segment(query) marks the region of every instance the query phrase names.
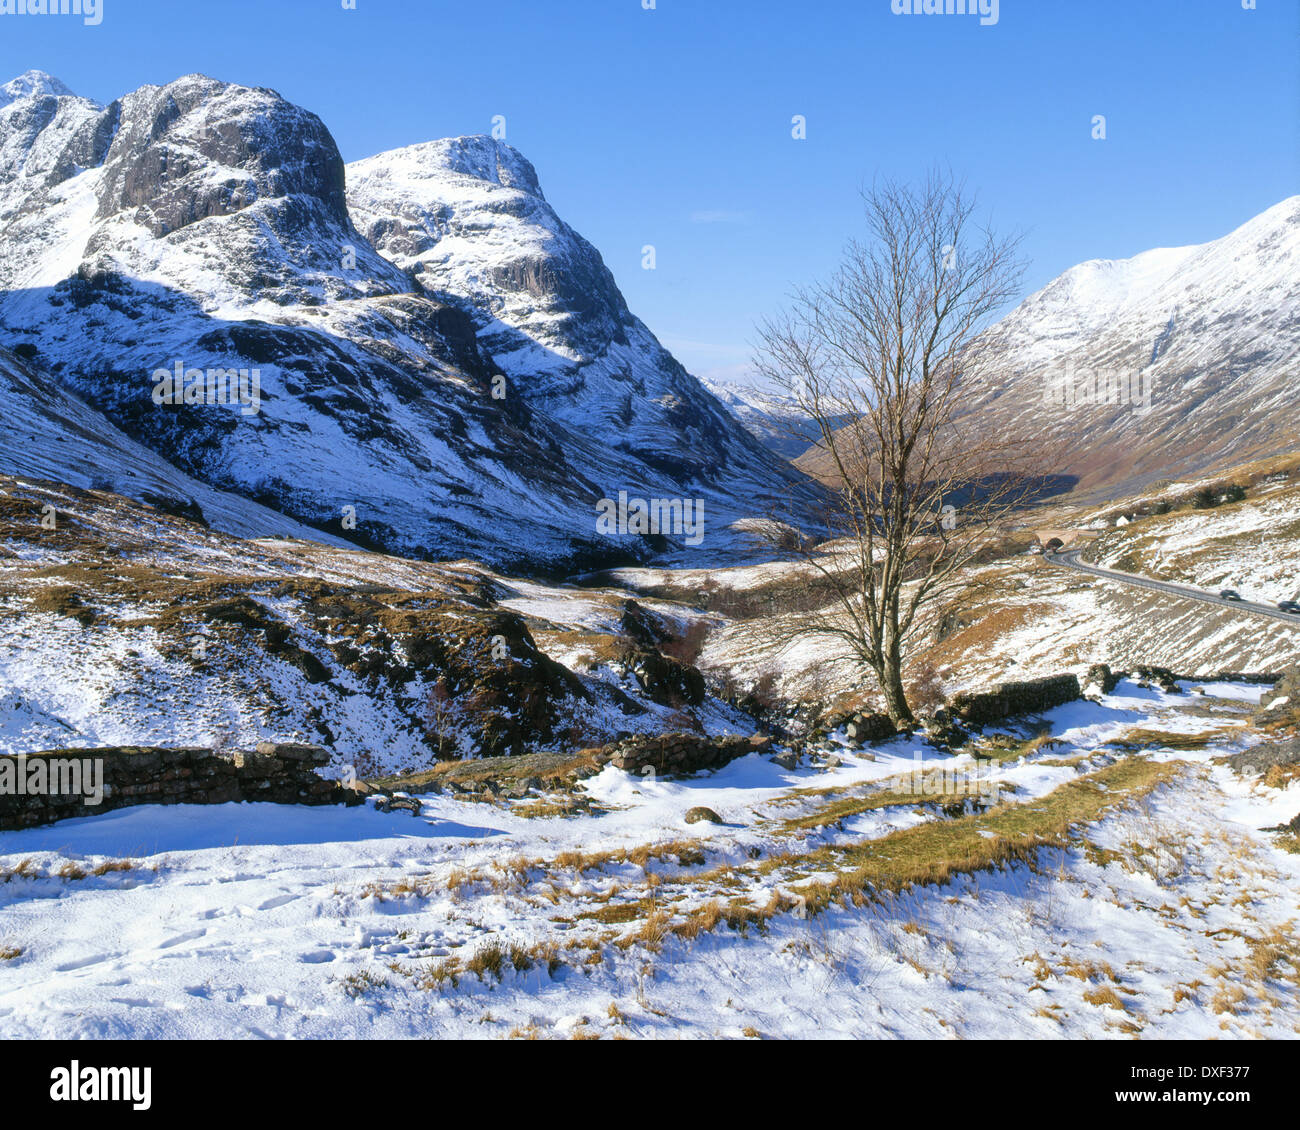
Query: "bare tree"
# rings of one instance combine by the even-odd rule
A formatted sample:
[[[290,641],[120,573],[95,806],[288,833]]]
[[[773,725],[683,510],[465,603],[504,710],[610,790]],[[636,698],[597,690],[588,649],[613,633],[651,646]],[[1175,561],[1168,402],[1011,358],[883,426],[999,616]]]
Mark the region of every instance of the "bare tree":
[[[831,489],[826,521],[829,544],[798,550],[823,580],[830,601],[819,614],[796,619],[794,630],[836,636],[878,680],[890,718],[899,726],[913,722],[901,671],[922,608],[951,591],[992,530],[1027,495],[1027,446],[1023,437],[983,435],[961,417],[959,399],[963,386],[989,372],[999,344],[987,324],[1019,291],[1018,238],[1002,239],[974,221],[975,202],[948,176],[935,173],[917,188],[890,183],[863,192],[869,241],[851,243],[837,272],[826,282],[796,291],[786,313],[761,325],[757,369],[816,423],[821,439],[801,462]]]
[[[436,743],[435,758],[440,762],[456,755],[455,711],[452,691],[445,676],[440,676],[429,689],[424,706],[424,720],[426,737]]]

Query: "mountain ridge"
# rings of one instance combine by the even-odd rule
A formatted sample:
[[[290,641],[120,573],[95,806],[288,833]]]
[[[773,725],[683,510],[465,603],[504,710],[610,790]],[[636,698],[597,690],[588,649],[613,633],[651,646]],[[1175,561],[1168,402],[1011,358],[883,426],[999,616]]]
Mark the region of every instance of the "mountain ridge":
[[[489,138],[448,139],[411,148],[419,156],[442,155],[418,194],[393,180],[405,163],[386,154],[387,173],[363,162],[351,200],[348,169],[321,120],[268,90],[189,75],[162,86],[144,86],[105,106],[77,97],[46,75],[6,84],[21,94],[0,108],[0,237],[11,252],[0,264],[0,330],[5,344],[30,350],[32,363],[184,474],[371,547],[423,557],[477,556],[494,564],[562,568],[637,559],[684,548],[681,541],[609,539],[596,528],[596,502],[624,488],[650,497],[700,497],[710,510],[709,551],[725,552],[739,535],[727,527],[806,486],[727,415],[630,312],[597,252],[550,209],[528,159]],[[179,404],[161,412],[151,398],[152,373],[172,368],[260,371],[261,411],[244,421],[206,404]],[[532,236],[502,265],[498,243],[522,232]]]

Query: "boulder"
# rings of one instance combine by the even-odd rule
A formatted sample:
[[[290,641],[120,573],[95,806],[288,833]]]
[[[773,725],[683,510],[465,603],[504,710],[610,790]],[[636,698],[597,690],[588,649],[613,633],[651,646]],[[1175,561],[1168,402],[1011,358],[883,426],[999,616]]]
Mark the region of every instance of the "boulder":
[[[850,741],[865,743],[888,740],[898,736],[898,730],[887,714],[873,712],[868,714],[854,714],[845,726],[846,735]]]
[[[697,806],[689,809],[686,813],[684,818],[686,823],[691,824],[702,822],[707,822],[720,825],[724,823],[723,819],[712,809],[702,806]]]
[[[1155,666],[1143,665],[1134,669],[1132,676],[1140,682],[1156,686],[1167,693],[1181,693],[1180,689],[1177,684],[1175,673],[1167,668]]]

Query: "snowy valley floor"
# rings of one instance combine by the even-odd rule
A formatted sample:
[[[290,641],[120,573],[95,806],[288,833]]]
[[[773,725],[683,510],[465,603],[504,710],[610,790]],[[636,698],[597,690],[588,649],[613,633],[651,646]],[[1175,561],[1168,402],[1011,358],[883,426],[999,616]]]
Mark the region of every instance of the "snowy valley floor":
[[[583,784],[593,804],[578,815],[551,815],[545,798],[484,805],[439,795],[425,797],[419,814],[259,805],[130,809],[0,837],[0,1037],[940,1037],[1295,1037],[1300,1030],[1300,859],[1263,828],[1284,823],[1300,812],[1300,781],[1272,789],[1213,760],[1256,739],[1244,721],[1258,688],[1214,683],[1199,693],[1168,695],[1124,682],[1111,697],[1059,708],[1021,736],[1047,729],[1057,741],[1016,744],[972,776],[970,758],[951,759],[906,740],[864,751],[833,740],[820,764],[790,772],[755,754],[713,775],[680,781],[637,779],[611,767]],[[683,822],[695,805],[712,807],[726,823]],[[977,794],[996,779],[1001,805],[981,808]],[[937,769],[946,769],[949,795],[934,795]]]

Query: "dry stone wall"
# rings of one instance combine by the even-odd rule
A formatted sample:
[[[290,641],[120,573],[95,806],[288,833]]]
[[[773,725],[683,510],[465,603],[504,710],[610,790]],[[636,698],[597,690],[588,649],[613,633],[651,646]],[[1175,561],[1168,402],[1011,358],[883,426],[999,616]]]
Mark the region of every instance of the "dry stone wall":
[[[11,830],[143,804],[216,804],[244,801],[313,805],[362,803],[360,793],[318,775],[317,770],[329,763],[330,754],[316,745],[262,742],[254,751],[223,752],[205,748],[106,747],[45,751],[17,756],[0,756],[0,831]]]

